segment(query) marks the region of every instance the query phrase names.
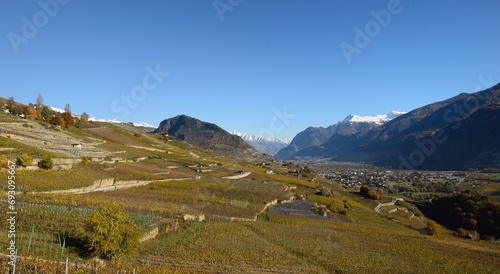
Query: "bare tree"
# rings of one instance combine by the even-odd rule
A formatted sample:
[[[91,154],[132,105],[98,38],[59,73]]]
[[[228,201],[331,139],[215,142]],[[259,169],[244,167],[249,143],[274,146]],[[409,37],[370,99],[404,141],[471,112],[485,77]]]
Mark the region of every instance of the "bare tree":
[[[71,113],[71,108],[69,103],[67,103],[65,107],[65,112],[72,114]]]
[[[40,92],[37,97],[35,106],[40,109],[43,108],[44,104],[44,100],[42,95]]]
[[[8,101],[7,102],[7,108],[11,114],[17,115],[19,112],[17,105],[15,101],[14,97],[9,97]]]

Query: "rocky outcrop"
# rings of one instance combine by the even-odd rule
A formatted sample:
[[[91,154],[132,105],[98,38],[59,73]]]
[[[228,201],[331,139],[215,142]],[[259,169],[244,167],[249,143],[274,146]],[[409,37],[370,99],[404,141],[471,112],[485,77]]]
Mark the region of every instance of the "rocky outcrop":
[[[256,151],[247,144],[244,140],[237,136],[231,134],[214,124],[201,121],[185,115],[181,115],[173,118],[167,119],[161,122],[158,128],[153,132],[156,133],[166,134],[173,136],[186,142],[197,146],[206,149],[218,151],[224,151],[238,149]]]

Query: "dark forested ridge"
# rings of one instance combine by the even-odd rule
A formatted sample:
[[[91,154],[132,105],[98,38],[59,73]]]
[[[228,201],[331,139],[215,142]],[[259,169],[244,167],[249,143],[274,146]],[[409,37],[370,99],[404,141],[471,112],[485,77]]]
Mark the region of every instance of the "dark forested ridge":
[[[349,136],[341,135],[334,135],[324,144],[307,148],[295,153],[294,157],[299,159],[326,158],[339,162],[359,162],[405,169],[460,170],[475,168],[500,168],[500,128],[500,83],[488,89],[470,94],[463,93],[450,99],[435,103],[419,108],[388,122],[381,126]]]

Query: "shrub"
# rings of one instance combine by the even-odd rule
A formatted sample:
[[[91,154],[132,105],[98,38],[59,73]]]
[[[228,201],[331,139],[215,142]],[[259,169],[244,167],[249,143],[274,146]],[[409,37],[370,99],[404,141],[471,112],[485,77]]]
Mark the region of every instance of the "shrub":
[[[6,155],[1,155],[0,158],[0,168],[7,168],[8,166],[8,157],[7,159]]]
[[[313,211],[316,215],[317,214],[321,216],[324,216],[325,212],[321,206],[316,205],[317,206],[314,206]]]
[[[333,212],[338,212],[337,204],[332,202],[333,203],[328,204],[328,209]]]
[[[345,215],[346,216],[348,215],[350,210],[352,209],[352,205],[347,201],[344,201],[344,207],[342,211],[341,210],[341,214]]]
[[[440,236],[442,231],[442,229],[440,225],[436,222],[431,220],[429,220],[427,225],[426,230],[428,234],[428,235],[435,236]]]
[[[52,158],[50,155],[43,158],[43,159],[38,162],[38,166],[43,169],[47,169],[47,170],[52,168],[53,164]]]
[[[380,195],[370,189],[367,185],[363,185],[360,189],[360,193],[366,197],[372,199],[376,200],[380,200]]]
[[[86,164],[90,161],[91,161],[92,158],[88,156],[82,156],[82,163],[85,164]]]
[[[33,128],[33,125],[31,124],[25,123],[21,126],[29,128]]]
[[[90,233],[88,246],[93,255],[109,260],[115,260],[129,253],[138,246],[140,237],[140,231],[134,224],[130,218],[124,214],[120,206],[114,204],[102,206],[87,220],[87,229]]]
[[[17,164],[22,166],[25,167],[31,165],[33,160],[32,159],[27,153],[22,153],[20,157],[17,160]]]
[[[461,227],[457,229],[457,232],[458,236],[463,237],[465,237],[468,233],[466,229],[465,231],[465,229]]]

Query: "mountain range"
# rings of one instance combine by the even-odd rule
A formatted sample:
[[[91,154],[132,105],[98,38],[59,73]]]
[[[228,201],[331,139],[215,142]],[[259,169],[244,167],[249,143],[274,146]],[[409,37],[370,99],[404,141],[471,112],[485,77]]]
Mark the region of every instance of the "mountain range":
[[[230,133],[214,124],[201,121],[185,115],[181,115],[162,121],[153,133],[167,133],[189,143],[205,149],[238,155],[255,155],[259,152],[272,155],[281,160],[314,160],[318,159],[339,162],[354,162],[406,169],[460,170],[479,168],[500,168],[500,83],[490,88],[474,93],[462,93],[446,100],[429,104],[406,113],[394,111],[384,115],[367,116],[349,115],[343,120],[328,127],[309,127],[295,136],[291,142],[241,133],[237,131]]]
[[[265,154],[271,155],[275,155],[278,151],[290,144],[291,140],[282,140],[275,137],[266,137],[260,136],[244,133],[234,130],[232,134],[240,137],[244,140],[251,146],[259,152]]]
[[[288,159],[328,159],[332,161],[347,162],[360,162],[397,168],[446,170],[453,169],[461,170],[475,168],[500,168],[500,101],[500,83],[490,88],[474,93],[462,93],[452,98],[421,107],[391,120],[381,125],[359,131],[352,134],[344,134],[334,133],[322,144],[320,139],[312,145],[304,147],[307,143],[288,157],[284,158],[283,150],[277,154],[277,158]],[[297,143],[299,135],[292,141],[291,146]],[[335,131],[339,124],[329,131]],[[315,136],[313,133],[307,136]]]
[[[393,111],[385,115],[367,116],[359,116],[352,114],[348,115],[344,120],[337,123],[326,128],[322,127],[310,127],[299,133],[291,142],[288,146],[280,150],[275,156],[280,159],[285,160],[290,160],[295,159],[295,154],[307,148],[318,146],[323,144],[329,140],[334,135],[350,136],[363,131],[368,130],[381,125],[406,113],[405,112]]]

